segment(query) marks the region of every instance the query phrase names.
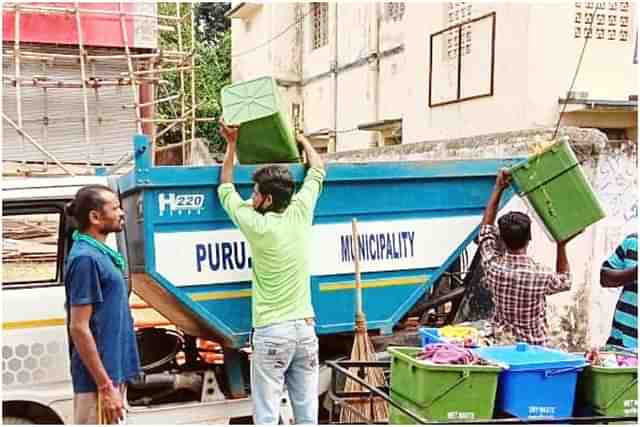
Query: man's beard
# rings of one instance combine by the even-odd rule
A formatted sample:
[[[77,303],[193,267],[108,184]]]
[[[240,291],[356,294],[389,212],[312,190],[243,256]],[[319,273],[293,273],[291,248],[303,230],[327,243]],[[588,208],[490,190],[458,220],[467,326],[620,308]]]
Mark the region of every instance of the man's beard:
[[[106,235],[110,233],[115,233],[122,232],[124,227],[124,222],[122,221],[115,225],[111,225],[111,224],[103,226],[102,230],[102,234]]]

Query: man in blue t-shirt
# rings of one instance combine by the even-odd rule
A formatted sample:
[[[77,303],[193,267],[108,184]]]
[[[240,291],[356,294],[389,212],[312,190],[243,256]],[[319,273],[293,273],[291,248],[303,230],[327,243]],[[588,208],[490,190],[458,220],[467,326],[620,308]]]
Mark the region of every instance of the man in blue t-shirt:
[[[122,231],[124,216],[117,196],[108,187],[95,185],[80,189],[75,198],[66,208],[67,214],[75,219],[79,228],[73,235],[74,243],[65,265],[65,288],[67,299],[66,303],[70,341],[70,365],[74,395],[74,424],[97,424],[101,422],[116,423],[124,418],[122,386],[140,374],[140,364],[132,316],[128,302],[128,288],[124,278],[125,261],[122,255],[105,244],[108,234]],[[102,415],[97,412],[98,406],[102,406]]]
[[[600,277],[602,287],[623,287],[614,314],[611,333],[607,344],[628,348],[637,351],[637,264],[637,232],[626,237],[609,258],[602,265]]]

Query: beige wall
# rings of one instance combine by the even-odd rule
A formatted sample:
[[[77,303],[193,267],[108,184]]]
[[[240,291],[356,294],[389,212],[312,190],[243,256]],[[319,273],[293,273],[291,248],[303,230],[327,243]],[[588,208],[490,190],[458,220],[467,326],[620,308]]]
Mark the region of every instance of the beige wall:
[[[301,82],[329,71],[336,50],[335,37],[337,33],[338,68],[365,56],[379,46],[381,52],[403,45],[402,53],[380,59],[379,78],[367,64],[340,73],[338,79],[338,129],[343,130],[377,119],[403,118],[403,142],[408,143],[554,125],[560,110],[558,99],[566,96],[584,40],[574,38],[575,2],[545,3],[472,3],[472,16],[476,17],[492,11],[496,12],[494,96],[433,108],[428,107],[429,35],[447,27],[447,3],[412,3],[407,3],[403,21],[395,22],[385,20],[383,3],[329,3],[329,44],[319,49],[311,50],[310,16],[266,47],[233,59],[233,80],[240,80],[268,74]],[[636,22],[632,17],[629,42],[590,39],[574,91],[587,91],[590,99],[627,100],[629,95],[637,93],[637,66],[632,63]],[[293,23],[295,3],[265,3],[248,21],[233,20],[233,52],[237,54],[274,36]],[[307,84],[298,92],[304,105],[305,131],[310,132],[334,128],[334,87],[332,75]],[[487,32],[478,31],[473,34],[471,57],[463,57],[466,70],[474,70],[466,75],[464,87],[485,83],[487,55],[480,51],[486,47]],[[337,150],[345,150],[368,147],[372,138],[371,132],[356,131],[338,134]],[[603,117],[585,114],[565,122],[587,126],[599,126]],[[381,16],[378,40],[374,37],[376,8]],[[627,115],[614,119],[625,120],[630,124],[630,136],[636,135],[637,121],[629,123]],[[298,6],[307,14],[308,3]],[[336,12],[338,16],[338,30],[334,29]]]
[[[627,234],[637,230],[638,220],[638,202],[637,145],[633,143],[611,144],[602,132],[575,128],[565,129],[585,173],[607,214],[605,218],[589,228],[569,244],[567,251],[573,279],[572,290],[548,298],[548,317],[551,327],[553,345],[565,346],[569,341],[568,336],[579,335],[582,346],[602,345],[607,339],[619,289],[610,290],[601,288],[599,284],[599,272],[600,266]],[[340,162],[410,161],[448,159],[481,159],[501,157],[508,158],[527,155],[529,150],[528,142],[535,138],[549,139],[554,128],[537,128],[505,133],[495,133],[468,138],[409,144],[378,149],[335,153],[327,156],[327,161]],[[534,259],[550,268],[555,268],[556,245],[548,239],[539,224],[535,220],[532,225],[532,241],[528,252]],[[514,197],[502,212],[513,210],[529,212],[525,203],[519,197]],[[566,315],[569,309],[577,311],[571,315]],[[574,318],[573,326],[565,325]],[[577,299],[583,293],[585,300]]]
[[[548,316],[552,327],[558,328],[560,319],[568,307],[575,306],[579,292],[585,292],[587,304],[583,311],[583,318],[578,318],[577,322],[587,322],[587,345],[592,346],[604,345],[609,335],[614,311],[620,289],[602,288],[599,283],[600,268],[604,260],[610,256],[626,235],[637,231],[638,220],[637,175],[637,152],[635,148],[625,150],[607,149],[598,156],[589,158],[583,163],[583,168],[607,215],[604,219],[592,226],[570,243],[567,251],[572,274],[573,286],[570,292],[558,294],[547,299],[553,314]],[[549,241],[539,224],[534,223],[532,229],[532,243],[530,247],[530,253],[535,259],[551,268],[555,267],[555,245]],[[528,211],[527,207],[521,199],[517,198],[508,206],[508,210]]]
[[[445,26],[443,13],[444,3],[411,4],[407,25],[412,30],[407,32],[407,80],[418,87],[410,89],[409,106],[405,111],[404,136],[406,142],[472,135],[552,125],[557,120],[559,109],[558,98],[564,98],[569,87],[584,40],[573,38],[574,2],[533,4],[501,3],[473,4],[474,16],[496,11],[496,30],[494,96],[428,109],[427,89],[428,77],[424,71],[429,63],[429,34]],[[587,91],[591,99],[627,100],[629,95],[637,93],[637,66],[632,64],[633,37],[626,43],[591,39],[588,44],[574,91]]]

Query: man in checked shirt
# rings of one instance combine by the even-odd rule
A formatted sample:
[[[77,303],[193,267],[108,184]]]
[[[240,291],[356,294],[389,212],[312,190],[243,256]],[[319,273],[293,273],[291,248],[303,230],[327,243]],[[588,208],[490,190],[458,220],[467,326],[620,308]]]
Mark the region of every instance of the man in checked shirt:
[[[510,212],[502,216],[498,221],[498,228],[494,224],[502,193],[509,184],[511,178],[507,170],[501,170],[498,175],[494,190],[486,207],[481,225],[479,237],[479,248],[484,276],[484,285],[491,291],[494,304],[494,311],[491,321],[493,333],[502,345],[515,341],[538,345],[546,345],[547,337],[546,304],[546,296],[570,290],[571,286],[571,278],[566,251],[566,245],[573,237],[557,243],[556,272],[539,264],[526,254],[531,237],[531,220],[526,214],[519,212]]]

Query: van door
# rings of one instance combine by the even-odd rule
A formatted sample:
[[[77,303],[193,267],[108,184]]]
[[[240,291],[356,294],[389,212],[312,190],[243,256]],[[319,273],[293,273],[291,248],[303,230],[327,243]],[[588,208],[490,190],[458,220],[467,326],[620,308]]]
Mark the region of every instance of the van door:
[[[63,281],[63,263],[67,245],[65,238],[64,201],[55,201],[4,201],[3,206],[2,298],[3,314],[3,389],[5,401],[12,390],[21,390],[21,394],[36,385],[70,381],[68,350],[64,304],[65,296]]]

